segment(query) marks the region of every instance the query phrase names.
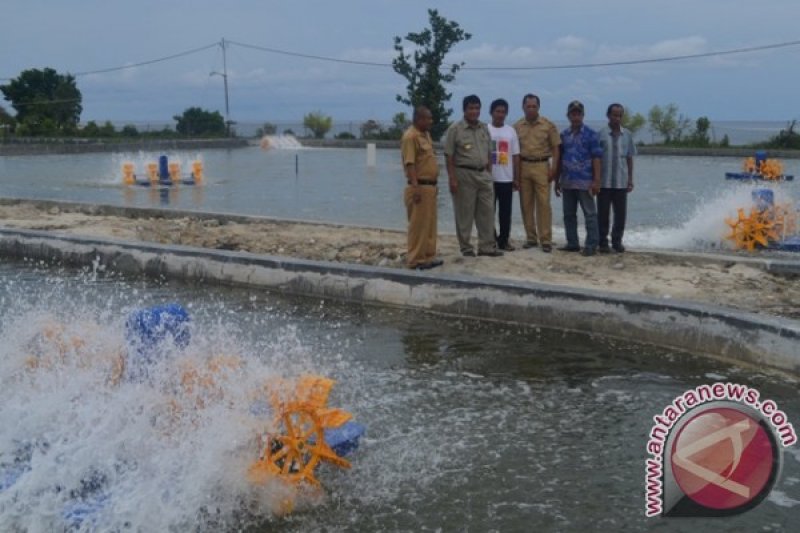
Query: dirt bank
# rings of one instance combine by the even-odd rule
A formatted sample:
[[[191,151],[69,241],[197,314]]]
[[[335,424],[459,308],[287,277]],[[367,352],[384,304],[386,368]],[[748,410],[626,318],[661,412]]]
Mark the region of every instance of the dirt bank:
[[[716,304],[789,318],[800,318],[800,282],[791,278],[767,273],[756,267],[729,261],[691,259],[644,252],[630,252],[585,258],[577,254],[560,252],[545,254],[540,249],[518,250],[499,258],[464,258],[459,255],[455,235],[440,235],[439,246],[444,265],[430,272],[470,275],[556,284],[578,288],[588,288]],[[57,207],[39,208],[31,204],[0,205],[0,226],[41,230],[70,234],[244,251],[308,259],[404,268],[405,234],[398,231],[282,221],[229,222],[191,217],[172,219],[107,216],[63,211]]]

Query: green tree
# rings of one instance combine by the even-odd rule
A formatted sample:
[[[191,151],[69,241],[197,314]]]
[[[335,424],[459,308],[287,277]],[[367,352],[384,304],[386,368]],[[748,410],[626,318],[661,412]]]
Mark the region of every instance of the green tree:
[[[349,132],[345,131],[339,133],[334,136],[335,139],[342,140],[349,140],[356,139],[355,135]]]
[[[305,115],[303,121],[304,127],[311,131],[314,138],[319,139],[324,138],[327,132],[332,128],[333,122],[332,117],[324,115],[321,111],[314,111]]]
[[[792,120],[787,123],[787,127],[783,129],[776,135],[771,137],[769,141],[765,143],[765,147],[770,148],[779,148],[800,149],[800,134],[795,131],[797,120]]]
[[[710,144],[709,132],[711,123],[707,117],[704,116],[697,119],[695,129],[691,136],[690,141],[693,146],[708,147]]]
[[[663,109],[657,105],[652,106],[648,114],[648,119],[651,131],[660,135],[664,140],[664,144],[673,144],[680,141],[685,131],[689,126],[690,120],[679,113],[678,107],[675,103],[670,103]]]
[[[269,122],[265,122],[263,126],[256,131],[256,137],[262,137],[265,135],[275,135],[277,132],[277,126]]]
[[[8,131],[14,131],[16,123],[15,119],[0,105],[0,132],[4,137]]]
[[[100,129],[100,136],[105,137],[114,137],[116,133],[115,127],[110,121],[106,121]]]
[[[372,119],[370,119],[365,122],[361,124],[360,128],[361,138],[366,140],[379,139],[383,131],[380,123]]]
[[[398,112],[392,119],[392,126],[385,132],[384,137],[388,139],[395,140],[401,139],[403,134],[410,124],[409,120],[404,112]]]
[[[633,136],[646,124],[646,118],[640,113],[632,113],[629,109],[625,108],[622,120],[622,127],[630,131]]]
[[[44,70],[34,69],[25,70],[16,78],[4,85],[0,85],[0,90],[16,111],[16,121],[21,124],[25,124],[32,133],[68,133],[74,131],[79,121],[82,110],[82,96],[76,84],[74,76],[58,74],[53,68],[45,68]]]
[[[177,123],[175,128],[178,133],[185,136],[208,136],[217,137],[225,136],[226,132],[226,127],[224,119],[218,111],[211,112],[197,107],[190,107],[184,111],[182,115],[172,117]]]
[[[135,125],[127,124],[122,129],[120,133],[124,137],[139,137],[139,132]]]
[[[451,64],[443,70],[444,59],[451,48],[460,42],[471,39],[471,34],[464,31],[458,24],[439,15],[437,9],[428,9],[430,27],[418,33],[408,33],[404,39],[414,45],[413,55],[405,52],[402,37],[396,36],[394,40],[394,48],[398,55],[393,61],[393,69],[407,80],[406,95],[397,95],[396,100],[414,108],[422,104],[430,109],[433,117],[431,135],[437,141],[447,128],[452,109],[445,107],[453,95],[445,89],[445,84],[452,83],[455,79],[455,75],[465,63]]]
[[[88,121],[81,131],[82,135],[86,137],[92,137],[92,138],[100,136],[100,128],[95,121]]]

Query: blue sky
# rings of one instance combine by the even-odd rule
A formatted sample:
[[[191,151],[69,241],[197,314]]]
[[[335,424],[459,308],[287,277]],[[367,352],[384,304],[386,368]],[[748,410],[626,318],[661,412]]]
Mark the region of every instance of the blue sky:
[[[427,26],[427,8],[432,6],[473,34],[471,40],[457,45],[449,59],[474,67],[561,65],[638,59],[702,53],[799,40],[800,2],[793,0],[744,1],[740,0],[563,0],[556,2],[513,0],[491,2],[354,0],[230,1],[5,0],[0,7],[4,23],[0,38],[0,78],[16,77],[23,69],[52,67],[61,72],[84,72],[160,58],[227,39],[236,42],[344,59],[390,63],[394,55],[392,38]],[[665,63],[572,70],[518,71],[461,71],[451,87],[456,118],[463,95],[477,93],[485,103],[502,96],[511,102],[512,116],[518,116],[521,95],[532,91],[542,97],[542,114],[562,119],[569,100],[580,99],[586,104],[588,119],[602,119],[607,104],[615,100],[644,115],[652,105],[674,103],[689,117],[707,116],[714,120],[787,120],[799,117],[800,46],[758,52]],[[231,118],[240,122],[293,121],[318,108],[338,121],[384,120],[405,109],[394,97],[404,90],[405,81],[390,68],[348,65],[282,56],[231,45],[227,55]],[[78,85],[84,96],[83,120],[167,121],[191,105],[224,112],[223,79],[208,73],[223,70],[220,46],[198,53],[145,67],[78,77]]]

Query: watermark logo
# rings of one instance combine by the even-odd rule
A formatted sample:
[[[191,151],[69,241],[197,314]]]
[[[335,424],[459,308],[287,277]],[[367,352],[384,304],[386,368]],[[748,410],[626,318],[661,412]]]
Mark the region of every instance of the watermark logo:
[[[646,462],[646,516],[725,516],[742,513],[758,505],[769,494],[778,478],[782,462],[781,448],[794,444],[797,440],[794,428],[772,400],[761,401],[757,390],[741,385],[726,383],[716,383],[691,389],[679,396],[659,414],[655,416],[647,447],[649,457]]]

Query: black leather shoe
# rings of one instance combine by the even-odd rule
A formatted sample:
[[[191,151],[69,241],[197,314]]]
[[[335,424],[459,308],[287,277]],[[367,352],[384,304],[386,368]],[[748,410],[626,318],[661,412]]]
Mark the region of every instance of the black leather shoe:
[[[504,255],[502,251],[496,250],[492,250],[494,251],[482,252],[478,252],[478,256],[499,257]]]
[[[611,248],[607,245],[601,245],[598,247],[598,251],[602,254],[607,254],[611,253]]]
[[[523,248],[526,249],[534,248],[538,246],[538,243],[536,242],[532,242],[528,241],[523,244]]]
[[[625,247],[621,244],[613,244],[612,247],[615,252],[620,253],[624,253],[625,251]]]
[[[551,253],[552,251],[552,245],[548,244],[542,244],[542,251],[546,253]]]
[[[581,255],[585,257],[593,256],[597,253],[595,249],[584,248],[581,252]]]
[[[580,252],[581,248],[580,247],[570,246],[566,245],[568,246],[563,246],[556,249],[563,252]]]
[[[516,248],[512,245],[508,243],[506,243],[506,244],[498,246],[498,249],[505,251],[511,252],[516,250]]]
[[[443,265],[444,261],[441,259],[433,259],[428,263],[429,267],[430,268],[434,268]]]
[[[468,251],[462,252],[462,256],[467,257],[475,257],[476,255],[474,251],[470,250]]]

